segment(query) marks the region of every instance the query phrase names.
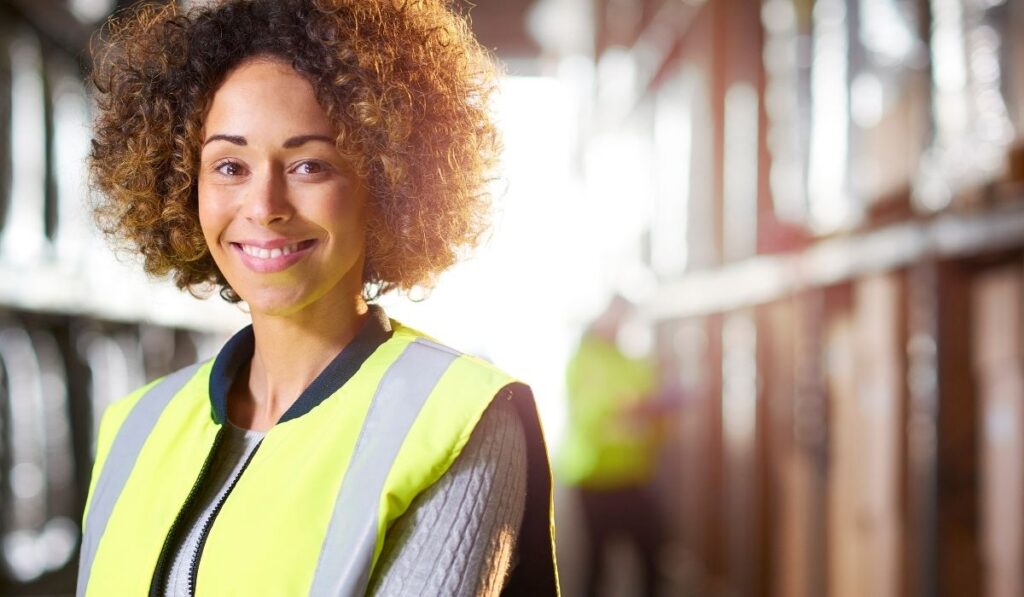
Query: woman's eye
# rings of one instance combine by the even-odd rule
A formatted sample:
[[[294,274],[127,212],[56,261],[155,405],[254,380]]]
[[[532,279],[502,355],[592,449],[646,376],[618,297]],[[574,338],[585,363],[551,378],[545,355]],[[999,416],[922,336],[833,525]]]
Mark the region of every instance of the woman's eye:
[[[215,166],[214,170],[219,173],[228,176],[238,176],[244,174],[244,169],[241,164],[236,163],[238,162],[227,161]]]
[[[295,171],[300,174],[305,174],[309,175],[322,173],[325,169],[322,163],[314,161],[303,161],[296,167]]]

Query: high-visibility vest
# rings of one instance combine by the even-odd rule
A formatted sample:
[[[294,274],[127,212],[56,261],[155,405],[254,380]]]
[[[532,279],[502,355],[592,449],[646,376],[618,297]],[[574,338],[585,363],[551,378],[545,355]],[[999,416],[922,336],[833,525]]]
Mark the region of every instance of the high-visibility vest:
[[[589,333],[583,337],[567,368],[567,390],[569,402],[569,429],[556,461],[556,470],[562,483],[597,489],[635,486],[650,482],[654,475],[658,449],[658,433],[649,422],[629,416],[629,409],[649,399],[656,386],[656,370],[648,359],[627,357],[612,343]]]
[[[397,323],[392,336],[375,350],[343,386],[307,414],[279,423],[268,431],[218,512],[207,536],[196,573],[196,596],[364,595],[389,527],[420,493],[439,479],[457,458],[491,400],[513,396],[528,439],[527,504],[519,539],[520,562],[506,588],[506,594],[558,595],[554,559],[550,472],[530,392],[514,391],[516,380],[483,361],[451,350]],[[101,424],[94,473],[85,512],[77,595],[125,597],[152,594],[155,570],[173,526],[223,433],[223,423],[212,417],[209,389],[211,361],[189,367],[142,388],[109,408]]]

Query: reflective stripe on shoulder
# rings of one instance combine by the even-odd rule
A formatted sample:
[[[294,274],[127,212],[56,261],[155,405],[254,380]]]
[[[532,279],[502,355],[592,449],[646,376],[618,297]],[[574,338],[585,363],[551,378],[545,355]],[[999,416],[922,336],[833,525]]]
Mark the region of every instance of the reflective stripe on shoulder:
[[[318,597],[363,595],[367,587],[377,540],[380,498],[388,475],[410,428],[438,382],[459,353],[421,338],[409,344],[385,373],[374,395],[354,449],[349,466],[342,481],[310,589],[310,595]]]
[[[80,554],[79,571],[76,596],[83,597],[86,593],[92,566],[98,547],[116,503],[131,474],[139,454],[162,413],[171,400],[194,375],[203,363],[196,363],[171,374],[154,386],[140,398],[118,430],[100,474],[85,523],[84,535]]]

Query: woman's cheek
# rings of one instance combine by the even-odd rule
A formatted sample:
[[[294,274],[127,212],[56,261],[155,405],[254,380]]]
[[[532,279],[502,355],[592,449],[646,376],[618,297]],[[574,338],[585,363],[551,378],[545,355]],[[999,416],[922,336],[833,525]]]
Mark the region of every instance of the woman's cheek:
[[[198,195],[198,214],[201,228],[208,247],[212,250],[216,250],[219,240],[227,225],[223,199],[213,190],[200,185]]]

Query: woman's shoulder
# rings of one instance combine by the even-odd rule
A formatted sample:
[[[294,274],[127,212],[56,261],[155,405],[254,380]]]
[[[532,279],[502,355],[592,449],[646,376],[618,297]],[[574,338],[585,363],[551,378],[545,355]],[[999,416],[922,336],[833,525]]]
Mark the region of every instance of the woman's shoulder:
[[[101,423],[100,436],[105,435],[104,430],[112,428],[118,428],[142,397],[146,395],[150,390],[163,381],[163,376],[150,382],[125,395],[111,401],[103,410]]]
[[[111,401],[104,409],[104,420],[122,420],[131,412],[141,399],[152,391],[162,387],[168,390],[172,396],[177,394],[191,384],[199,384],[205,389],[209,376],[209,371],[212,366],[212,360],[202,360],[188,365],[162,376],[158,377],[129,393]]]
[[[415,343],[430,350],[441,352],[459,361],[458,367],[461,373],[472,376],[483,378],[492,379],[496,376],[506,378],[506,383],[523,383],[512,375],[488,360],[478,355],[463,351],[449,345],[426,333],[396,321],[392,320],[393,339],[410,344]]]

